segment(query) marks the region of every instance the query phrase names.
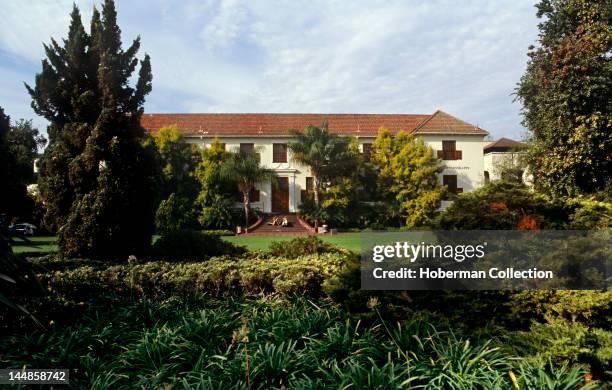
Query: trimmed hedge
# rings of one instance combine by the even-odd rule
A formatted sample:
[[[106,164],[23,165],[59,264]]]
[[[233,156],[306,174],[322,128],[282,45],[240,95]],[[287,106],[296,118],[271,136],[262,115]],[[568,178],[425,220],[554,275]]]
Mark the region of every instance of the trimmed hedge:
[[[120,294],[138,292],[151,297],[207,293],[213,296],[223,296],[245,294],[282,294],[303,293],[316,296],[321,294],[323,282],[339,273],[351,262],[352,257],[335,254],[320,254],[292,259],[276,257],[233,258],[229,256],[214,257],[205,262],[174,263],[163,261],[148,262],[143,264],[126,264],[103,267],[88,265],[81,265],[68,270],[49,272],[40,275],[41,280],[56,294],[86,300],[103,292],[115,292]]]
[[[327,253],[337,253],[348,254],[349,252],[330,243],[323,241],[315,236],[307,236],[305,237],[297,237],[288,241],[273,241],[269,246],[268,253],[273,256],[283,257],[292,259],[307,255]]]

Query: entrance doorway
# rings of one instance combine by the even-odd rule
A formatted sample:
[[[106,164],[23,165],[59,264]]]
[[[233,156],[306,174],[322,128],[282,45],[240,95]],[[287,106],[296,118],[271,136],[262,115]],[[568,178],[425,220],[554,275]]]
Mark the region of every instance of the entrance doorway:
[[[289,213],[289,177],[278,177],[278,185],[272,187],[272,212],[277,213]]]

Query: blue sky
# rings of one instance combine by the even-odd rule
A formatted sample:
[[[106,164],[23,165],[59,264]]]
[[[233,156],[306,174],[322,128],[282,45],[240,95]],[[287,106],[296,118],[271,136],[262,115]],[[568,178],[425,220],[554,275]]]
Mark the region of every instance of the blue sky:
[[[116,0],[124,43],[139,35],[142,39],[142,51],[151,54],[153,70],[153,89],[145,105],[146,112],[285,112],[360,113],[430,113],[440,109],[490,131],[493,138],[506,137],[520,138],[526,133],[520,122],[520,103],[513,103],[512,93],[525,68],[527,47],[538,38],[534,2],[521,0],[461,1],[303,1]],[[72,0],[3,0],[4,19],[0,26],[0,104],[13,119],[32,118],[42,130],[47,124],[32,111],[23,82],[32,83],[43,56],[42,42],[66,37]],[[87,27],[94,1],[76,1]]]

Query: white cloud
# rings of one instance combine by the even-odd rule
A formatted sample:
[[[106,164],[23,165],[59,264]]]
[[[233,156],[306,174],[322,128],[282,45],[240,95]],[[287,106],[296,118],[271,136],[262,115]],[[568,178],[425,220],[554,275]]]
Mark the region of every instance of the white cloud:
[[[439,108],[492,131],[495,136],[521,136],[519,104],[513,104],[511,94],[525,67],[527,46],[535,40],[537,32],[533,4],[508,0],[492,1],[408,1],[351,2],[314,0],[262,2],[197,0],[176,1],[152,0],[143,8],[142,3],[118,1],[117,6],[125,43],[138,34],[142,36],[143,49],[153,57],[154,89],[146,105],[148,111],[293,112],[343,112],[430,113]],[[5,56],[15,56],[36,65],[42,57],[41,41],[65,36],[72,1],[30,1],[9,0],[9,17],[0,27],[0,66],[7,67]],[[80,1],[87,27],[92,1]]]

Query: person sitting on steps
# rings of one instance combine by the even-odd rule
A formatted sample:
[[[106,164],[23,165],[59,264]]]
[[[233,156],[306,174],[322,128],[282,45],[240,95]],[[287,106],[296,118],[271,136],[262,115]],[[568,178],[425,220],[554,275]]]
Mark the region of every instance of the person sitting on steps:
[[[279,217],[274,217],[273,220],[267,223],[269,225],[276,226],[278,225],[280,221],[279,222]]]
[[[287,227],[289,226],[288,222],[287,217],[283,217],[283,219],[281,225],[283,227]]]

